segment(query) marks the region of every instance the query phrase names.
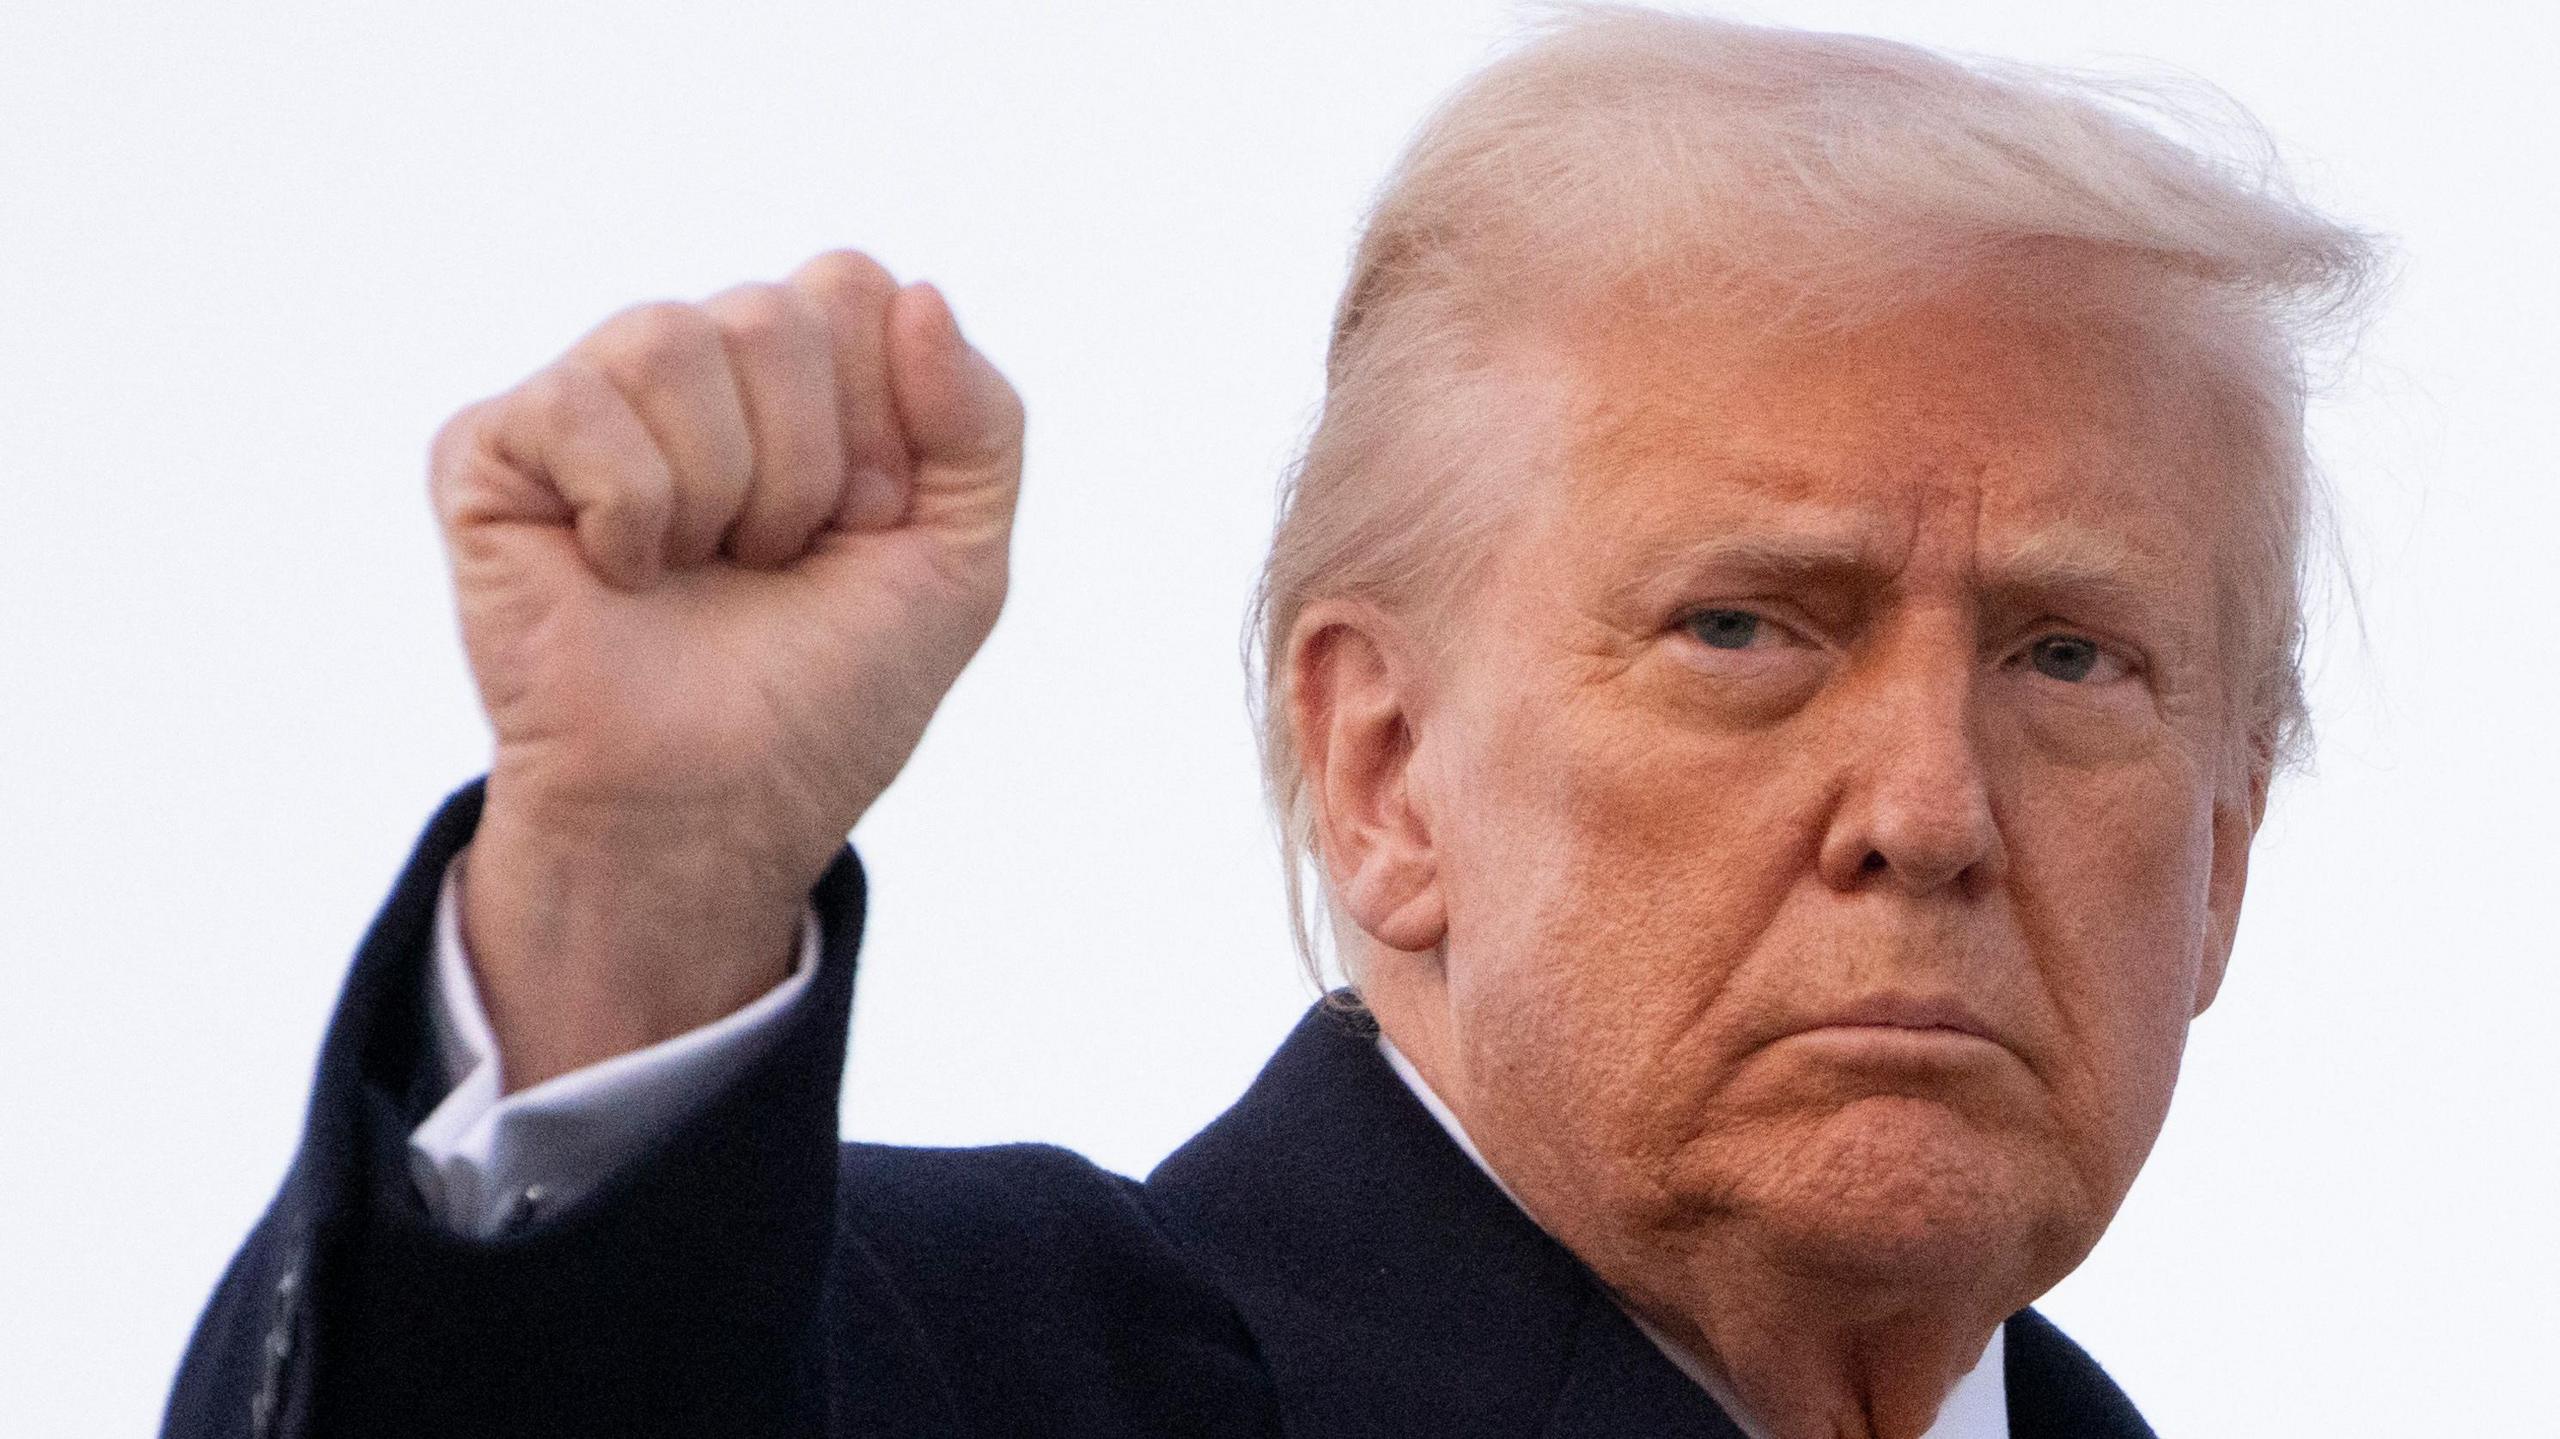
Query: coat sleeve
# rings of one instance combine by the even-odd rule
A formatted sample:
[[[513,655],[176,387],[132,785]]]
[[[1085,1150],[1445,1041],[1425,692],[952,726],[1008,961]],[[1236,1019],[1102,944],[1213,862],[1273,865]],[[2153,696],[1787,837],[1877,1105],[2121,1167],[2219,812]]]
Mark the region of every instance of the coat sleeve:
[[[952,1428],[949,1390],[860,1246],[834,1246],[838,1182],[837,1102],[864,897],[861,870],[848,848],[812,892],[823,934],[816,981],[767,1052],[625,1170],[576,1203],[495,1240],[451,1233],[430,1218],[407,1177],[406,1139],[429,1105],[422,1005],[439,877],[476,827],[482,790],[476,782],[451,797],[431,822],[361,947],[324,1041],[301,1145],[280,1193],[225,1275],[200,1322],[169,1399],[165,1436],[366,1436],[935,1434]],[[849,1392],[865,1395],[860,1414],[843,1413]]]

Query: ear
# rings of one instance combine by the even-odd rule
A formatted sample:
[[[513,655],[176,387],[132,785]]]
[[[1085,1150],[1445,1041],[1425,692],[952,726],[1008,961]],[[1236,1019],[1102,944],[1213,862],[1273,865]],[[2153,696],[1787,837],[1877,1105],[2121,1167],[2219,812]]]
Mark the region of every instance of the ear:
[[[1287,655],[1292,723],[1311,806],[1317,850],[1341,907],[1373,940],[1396,951],[1434,950],[1446,935],[1446,916],[1428,818],[1413,780],[1422,676],[1400,625],[1373,604],[1329,599],[1309,606],[1293,628]]]
[[[2199,978],[2193,1013],[2200,1017],[2218,994],[2232,953],[2248,870],[2249,854],[2267,807],[2275,760],[2272,740],[2253,736],[2242,783],[2225,783],[2217,796],[2211,823],[2213,848],[2207,898],[2209,928],[2203,970]]]

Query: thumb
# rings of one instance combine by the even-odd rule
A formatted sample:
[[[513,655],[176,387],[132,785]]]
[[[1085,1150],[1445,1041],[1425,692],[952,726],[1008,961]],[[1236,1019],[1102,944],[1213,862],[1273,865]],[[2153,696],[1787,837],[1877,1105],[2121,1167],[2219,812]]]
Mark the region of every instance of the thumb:
[[[892,299],[887,320],[887,341],[892,397],[915,464],[910,522],[924,528],[1000,537],[1010,529],[1023,457],[1024,410],[1014,387],[962,336],[946,297],[928,281],[903,287]]]

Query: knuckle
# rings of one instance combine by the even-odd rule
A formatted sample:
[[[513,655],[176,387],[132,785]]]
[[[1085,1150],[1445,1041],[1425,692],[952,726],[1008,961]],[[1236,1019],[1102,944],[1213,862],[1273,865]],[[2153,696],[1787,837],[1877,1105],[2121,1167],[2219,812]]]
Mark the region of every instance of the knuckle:
[[[663,486],[642,482],[637,474],[627,473],[617,476],[618,482],[599,486],[578,508],[595,513],[596,521],[610,532],[635,535],[655,534],[663,530],[674,514],[674,495]]]
[[[478,441],[491,405],[489,401],[479,401],[466,406],[448,418],[436,431],[428,447],[430,481],[458,466]]]
[[[589,505],[600,523],[608,529],[617,531],[643,527],[664,508],[664,499],[655,491],[627,485],[606,487],[593,497]]]
[[[716,316],[724,337],[735,348],[750,354],[767,355],[786,352],[801,345],[815,328],[816,322],[801,300],[779,285],[741,286],[720,296],[709,307]]]
[[[835,250],[814,257],[801,268],[798,277],[810,290],[837,301],[883,306],[899,287],[896,280],[885,267],[868,255],[858,250]]]
[[[701,371],[705,360],[719,344],[719,326],[697,305],[668,301],[648,303],[626,311],[609,323],[599,337],[610,368],[645,389],[672,386]]]
[[[551,435],[564,435],[592,429],[608,422],[611,409],[622,402],[608,379],[596,370],[576,361],[562,361],[537,374],[516,392],[516,397],[538,431]]]
[[[530,430],[535,455],[583,450],[616,456],[606,482],[595,485],[582,503],[601,507],[609,513],[645,516],[669,504],[663,459],[632,411],[631,403],[603,371],[582,361],[564,358],[531,379],[508,397],[522,415],[521,425]]]
[[[431,505],[438,517],[452,519],[461,503],[460,494],[480,459],[481,442],[495,404],[485,400],[468,405],[447,419],[436,431],[428,447],[427,483]]]

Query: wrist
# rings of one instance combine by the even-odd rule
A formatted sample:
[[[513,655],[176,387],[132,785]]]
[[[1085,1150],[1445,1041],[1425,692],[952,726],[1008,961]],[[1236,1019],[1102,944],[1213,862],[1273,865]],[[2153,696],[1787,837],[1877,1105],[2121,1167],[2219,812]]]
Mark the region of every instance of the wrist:
[[[510,1092],[700,1027],[747,1005],[787,977],[794,964],[810,880],[704,827],[684,824],[672,814],[579,812],[502,801],[493,776],[491,798],[458,874],[461,928]]]

